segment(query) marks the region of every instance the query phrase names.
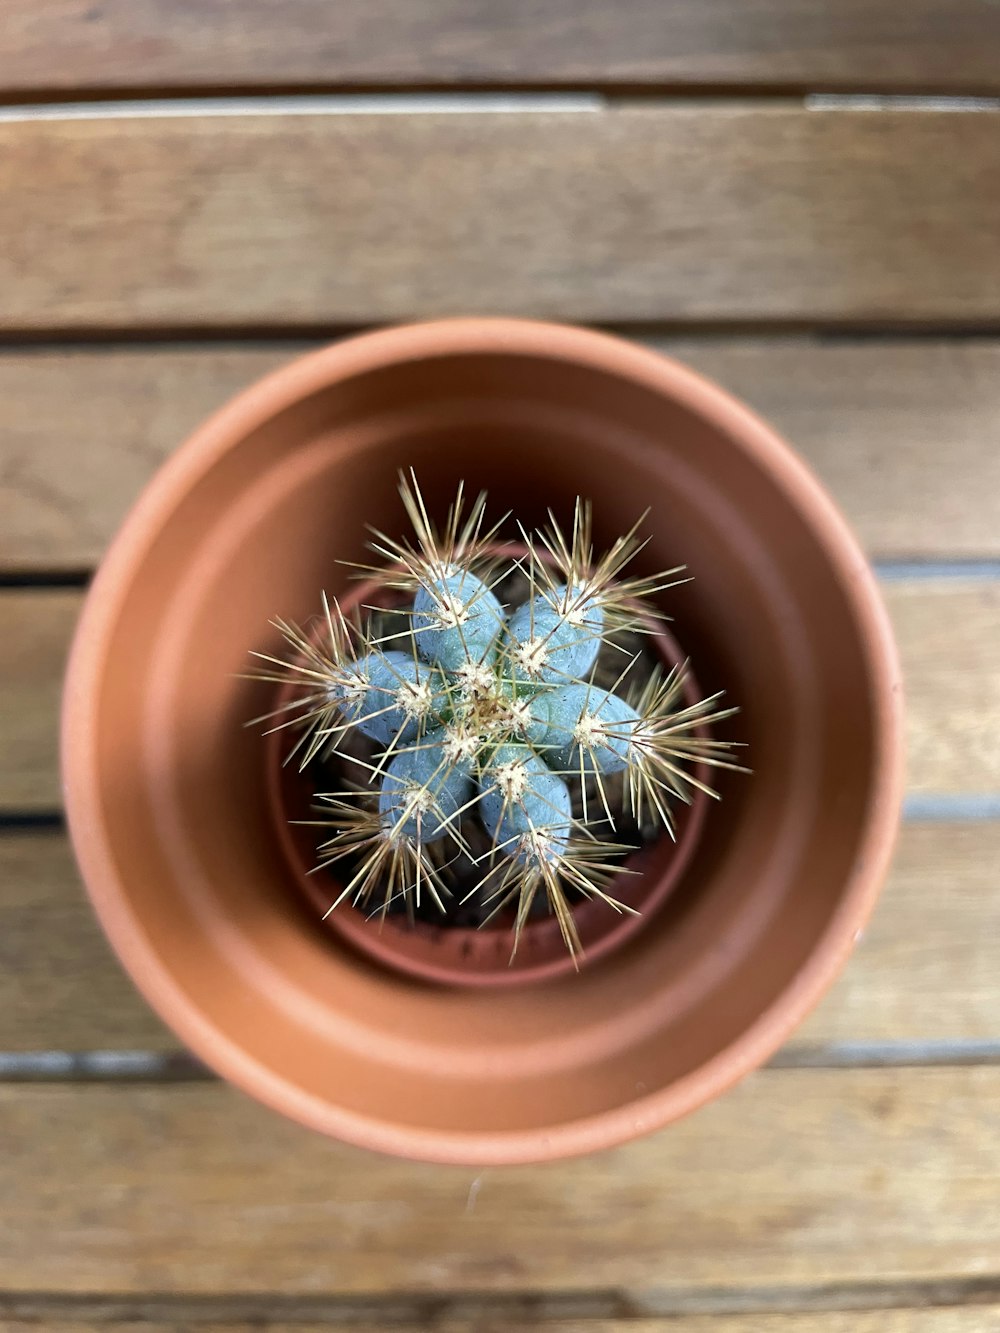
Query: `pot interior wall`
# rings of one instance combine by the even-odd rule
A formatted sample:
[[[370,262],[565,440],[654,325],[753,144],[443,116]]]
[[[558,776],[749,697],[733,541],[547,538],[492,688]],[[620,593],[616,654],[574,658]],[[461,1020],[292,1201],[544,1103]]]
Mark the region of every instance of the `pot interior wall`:
[[[208,469],[153,541],[117,623],[97,718],[101,796],[131,908],[179,991],[201,1010],[207,1023],[281,1083],[370,1119],[430,1129],[487,1133],[552,1127],[637,1102],[707,1062],[755,1022],[789,984],[834,918],[855,861],[870,794],[872,709],[868,664],[841,585],[780,483],[750,464],[726,433],[637,384],[570,364],[513,355],[443,357],[382,370],[333,387],[276,416]],[[551,506],[568,523],[576,494],[592,498],[599,547],[630,526],[648,506],[650,542],[637,563],[645,571],[686,563],[695,582],[669,591],[662,600],[707,692],[723,688],[742,712],[725,730],[745,742],[753,776],[726,775],[682,887],[632,944],[576,976],[540,987],[488,993],[429,988],[355,957],[311,919],[291,886],[265,817],[261,730],[243,725],[268,707],[268,689],[243,678],[251,650],[277,647],[269,616],[306,619],[318,611],[320,590],[344,590],[351,573],[337,561],[365,559],[366,521],[397,536],[407,530],[397,492],[397,469],[413,467],[432,509],[441,516],[459,481],[489,491],[491,514],[510,508],[530,526]]]

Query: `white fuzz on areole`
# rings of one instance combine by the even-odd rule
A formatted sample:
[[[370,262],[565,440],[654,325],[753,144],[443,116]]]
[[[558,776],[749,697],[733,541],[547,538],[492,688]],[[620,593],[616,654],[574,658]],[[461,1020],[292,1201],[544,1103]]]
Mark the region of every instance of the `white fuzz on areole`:
[[[539,637],[535,637],[515,646],[513,656],[519,667],[530,677],[538,677],[548,664],[550,657],[550,651],[548,639]]]
[[[496,674],[492,667],[484,663],[472,661],[467,661],[460,665],[454,674],[458,683],[460,694],[466,698],[491,696],[496,692],[498,685]]]
[[[398,821],[395,827],[401,828],[407,818],[428,813],[436,808],[436,798],[434,794],[429,788],[412,781],[407,781],[404,786],[404,800],[403,804],[405,816]]]
[[[654,751],[657,733],[653,724],[646,720],[641,720],[632,729],[629,736],[629,748],[639,754],[647,754]]]
[[[566,846],[566,836],[564,830],[555,833],[545,828],[532,828],[522,835],[515,850],[530,868],[545,863],[558,863],[564,854]]]
[[[524,735],[533,722],[529,701],[525,699],[506,699],[501,701],[498,720],[498,729],[506,730],[518,735]]]
[[[437,626],[442,629],[454,629],[467,623],[469,618],[469,606],[464,600],[446,589],[443,593],[433,589],[434,603],[432,614]]]
[[[403,682],[395,695],[395,702],[408,718],[423,719],[431,713],[434,702],[434,695],[429,681],[425,679],[415,682]]]
[[[528,773],[526,765],[520,761],[513,761],[496,765],[490,771],[495,784],[506,802],[516,802],[522,798],[528,785]]]
[[[585,748],[598,745],[604,739],[607,734],[601,720],[595,713],[587,711],[582,714],[573,728],[573,738],[575,743]]]
[[[595,610],[601,606],[600,589],[585,579],[569,584],[564,584],[552,600],[555,608],[568,623],[575,626],[585,626]]]
[[[480,732],[468,729],[460,725],[449,725],[444,728],[444,737],[442,747],[443,754],[448,763],[453,764],[470,761],[474,759],[483,745],[484,737]]]
[[[329,687],[330,698],[338,698],[349,704],[360,702],[373,687],[371,683],[367,678],[356,672],[347,669],[338,674],[336,682]]]

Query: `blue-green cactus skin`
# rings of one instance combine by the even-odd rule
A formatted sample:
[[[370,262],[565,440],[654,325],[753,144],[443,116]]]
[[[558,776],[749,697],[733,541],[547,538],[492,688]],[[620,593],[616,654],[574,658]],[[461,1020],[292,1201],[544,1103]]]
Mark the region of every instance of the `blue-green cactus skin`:
[[[396,701],[405,685],[428,685],[432,693],[432,716],[436,716],[447,704],[446,682],[440,673],[400,651],[375,651],[349,664],[346,670],[347,677],[356,677],[367,685],[363,692],[355,693],[348,687],[337,687],[341,712],[366,735],[383,745],[411,742],[419,733],[421,721]]]
[[[414,601],[413,627],[417,651],[423,658],[449,672],[455,672],[467,662],[491,662],[495,656],[495,645],[505,622],[502,605],[485,583],[467,569],[455,573],[419,586]],[[441,611],[450,609],[456,612],[461,623],[454,626],[441,626]]]
[[[552,691],[538,700],[533,700],[530,706],[539,723],[545,722],[546,730],[535,744],[552,768],[586,774],[598,770],[603,774],[612,774],[627,768],[633,731],[641,721],[639,714],[621,697],[592,685],[576,683]],[[592,719],[593,728],[590,745],[580,745],[573,739],[582,719]]]
[[[540,857],[555,861],[569,847],[573,828],[571,795],[563,775],[618,772],[628,764],[631,731],[641,719],[625,700],[586,681],[600,651],[604,614],[596,604],[568,620],[564,586],[547,589],[505,616],[503,607],[484,582],[468,570],[459,570],[417,587],[412,610],[413,641],[418,657],[399,651],[372,651],[346,668],[367,682],[364,692],[343,691],[343,716],[381,745],[402,747],[385,762],[378,804],[383,827],[427,846],[458,830],[458,811],[474,810],[497,848],[525,864]],[[431,699],[420,722],[396,703],[402,684],[430,686]],[[461,726],[473,726],[474,749],[458,762],[450,745]],[[517,648],[542,639],[544,657],[537,670]],[[496,734],[476,711],[493,701],[502,720]],[[449,628],[439,624],[442,605],[457,611],[460,625]],[[506,765],[521,766],[516,783],[500,790]],[[590,717],[593,722],[587,744],[580,744],[576,729]],[[417,787],[424,791],[419,819],[410,798]],[[462,673],[470,664],[489,668],[478,677]]]
[[[498,847],[515,842],[525,833],[543,829],[554,839],[568,841],[572,822],[571,797],[566,783],[546,765],[529,746],[509,744],[498,747],[482,770],[479,779],[480,795],[479,808],[483,823]],[[524,771],[524,788],[516,797],[505,801],[498,774],[508,765],[520,765]]]
[[[397,829],[399,834],[425,845],[432,844],[455,830],[454,818],[472,797],[472,784],[468,766],[446,760],[442,732],[434,732],[416,745],[404,748],[396,753],[386,768],[379,797],[379,812],[383,827]],[[419,814],[412,806],[412,796],[417,789],[427,794],[426,807]]]
[[[580,898],[601,898],[624,910],[605,890],[630,849],[622,839],[646,842],[653,821],[675,836],[673,798],[687,802],[698,789],[714,796],[697,771],[703,767],[742,768],[729,757],[735,743],[715,740],[707,729],[738,711],[713,696],[697,701],[686,664],[651,664],[657,649],[631,657],[626,644],[663,614],[652,599],[679,580],[680,567],[648,575],[622,574],[645,545],[637,523],[596,556],[591,503],[577,499],[571,533],[549,512],[549,526],[531,530],[517,523],[523,540],[515,547],[502,540],[512,515],[486,526],[484,492],[467,508],[463,482],[442,526],[432,522],[411,468],[399,487],[412,535],[375,532],[370,547],[383,561],[371,567],[374,605],[323,597],[323,614],[304,625],[275,620],[292,654],[287,660],[261,652],[257,677],[295,690],[298,697],[265,715],[299,731],[289,756],[324,773],[332,755],[353,766],[349,790],[315,794],[333,835],[319,844],[322,868],[347,857],[349,876],[341,893],[362,907],[373,895],[383,910],[415,889],[419,908],[423,886],[449,919],[464,920],[443,901],[450,897],[509,919],[514,946],[537,908],[551,911],[572,954],[583,948],[573,911]],[[516,584],[526,600],[512,604]]]
[[[601,635],[588,624],[573,624],[556,609],[544,594],[514,610],[507,623],[505,637],[508,644],[526,649],[525,664],[515,668],[518,680],[548,684],[560,684],[584,678],[594,665],[601,645]],[[530,648],[531,643],[539,644],[536,667]]]

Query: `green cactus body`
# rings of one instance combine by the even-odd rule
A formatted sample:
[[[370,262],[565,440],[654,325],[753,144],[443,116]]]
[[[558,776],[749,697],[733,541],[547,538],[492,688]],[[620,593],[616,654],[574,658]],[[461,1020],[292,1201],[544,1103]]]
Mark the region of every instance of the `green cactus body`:
[[[582,620],[578,623],[567,614],[556,609],[546,595],[539,595],[515,610],[507,622],[505,633],[505,647],[510,656],[517,679],[525,682],[548,685],[583,679],[594,666],[601,644],[601,634]]]
[[[585,630],[597,640],[601,639],[607,627],[607,618],[598,598],[588,590],[586,584],[577,582],[571,586],[562,581],[546,589],[539,596],[554,610],[572,624]]]
[[[626,700],[583,679],[592,671],[602,641],[597,628],[604,622],[598,606],[568,616],[572,598],[563,584],[539,593],[504,616],[502,605],[484,582],[467,570],[433,579],[415,591],[412,640],[421,656],[377,649],[345,665],[341,708],[346,720],[394,753],[382,772],[379,811],[386,831],[428,845],[458,830],[458,812],[472,805],[497,849],[522,863],[559,859],[572,840],[571,796],[563,776],[617,773],[628,766],[632,733],[643,719]],[[456,623],[451,629],[429,624],[447,595]],[[470,773],[477,767],[479,800],[471,800]],[[544,649],[532,656],[532,643]]]

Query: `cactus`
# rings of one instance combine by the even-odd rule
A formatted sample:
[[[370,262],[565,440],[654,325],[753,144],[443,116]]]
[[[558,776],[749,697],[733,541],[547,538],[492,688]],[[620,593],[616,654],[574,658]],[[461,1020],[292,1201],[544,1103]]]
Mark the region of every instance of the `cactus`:
[[[698,765],[735,768],[728,743],[708,738],[705,728],[737,711],[719,706],[720,695],[685,706],[686,667],[656,672],[638,689],[628,679],[638,655],[627,655],[614,688],[602,689],[592,678],[599,654],[620,629],[644,632],[659,613],[649,598],[680,581],[681,568],[648,577],[629,576],[626,566],[643,547],[637,525],[595,559],[589,506],[578,500],[568,540],[554,520],[536,535],[522,531],[523,552],[505,559],[495,537],[500,525],[485,529],[483,494],[465,515],[461,486],[441,533],[431,523],[413,473],[400,487],[416,538],[397,541],[377,532],[371,546],[385,563],[374,568],[389,603],[405,595],[402,629],[382,634],[325,600],[322,636],[276,620],[290,650],[288,657],[264,657],[263,678],[296,684],[296,696],[274,723],[297,733],[292,749],[304,766],[318,755],[338,754],[364,770],[363,783],[321,796],[331,836],[319,849],[323,866],[351,857],[355,871],[337,899],[385,911],[394,898],[419,903],[425,891],[440,907],[448,890],[446,870],[450,856],[472,857],[468,821],[476,821],[489,839],[478,890],[496,909],[514,904],[514,943],[541,895],[559,923],[571,953],[580,947],[571,914],[574,895],[597,896],[619,911],[630,910],[607,891],[621,868],[621,845],[600,841],[594,829],[599,817],[615,829],[615,813],[626,809],[637,823],[650,818],[674,835],[673,801],[689,801],[695,788],[713,793],[691,770]],[[497,590],[513,569],[527,576],[528,594],[516,606],[504,607]],[[370,760],[348,751],[351,733],[361,733],[376,746]],[[580,795],[584,813],[574,818],[572,786]]]

